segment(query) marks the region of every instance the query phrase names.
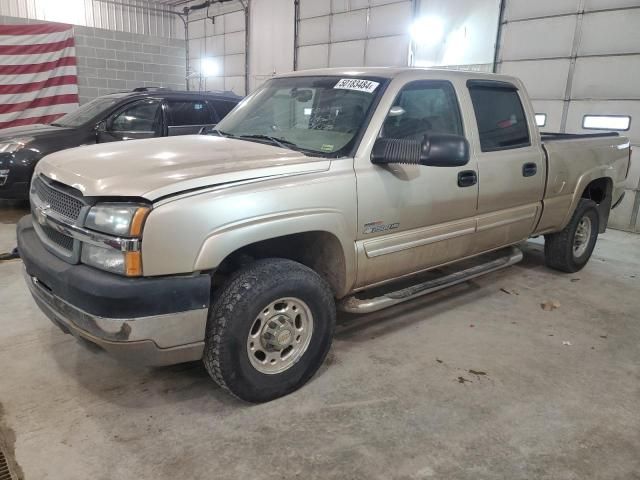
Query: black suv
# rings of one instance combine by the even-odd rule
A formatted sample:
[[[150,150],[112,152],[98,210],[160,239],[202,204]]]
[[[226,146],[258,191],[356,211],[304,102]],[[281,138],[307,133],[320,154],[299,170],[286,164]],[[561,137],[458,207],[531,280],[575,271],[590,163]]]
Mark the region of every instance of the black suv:
[[[242,99],[231,92],[193,92],[138,88],[131,92],[115,93],[94,99],[49,125],[37,125],[17,127],[0,130],[0,198],[28,198],[29,184],[36,163],[45,155],[61,150],[88,144],[176,135],[196,134],[204,127],[214,126]]]

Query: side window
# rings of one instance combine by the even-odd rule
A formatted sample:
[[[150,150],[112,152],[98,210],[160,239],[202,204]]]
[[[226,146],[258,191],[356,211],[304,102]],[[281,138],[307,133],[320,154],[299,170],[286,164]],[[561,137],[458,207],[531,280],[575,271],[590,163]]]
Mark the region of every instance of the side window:
[[[110,126],[110,130],[115,131],[142,132],[157,132],[161,124],[161,115],[160,102],[155,100],[151,101],[146,101],[138,102],[130,106],[116,115],[113,119]]]
[[[417,81],[406,85],[397,96],[386,118],[381,135],[386,138],[421,140],[427,133],[445,133],[463,135],[463,129],[458,104],[453,86],[447,82],[431,81]]]
[[[483,152],[524,147],[530,145],[530,140],[527,121],[516,87],[500,86],[495,87],[483,85],[470,85],[469,89],[478,126],[481,148]]]
[[[222,120],[236,105],[236,103],[228,101],[220,100],[216,100],[212,102],[212,103],[220,120]]]
[[[197,101],[167,100],[168,112],[168,125],[171,126],[196,125],[204,125],[213,123],[208,107],[205,101]]]

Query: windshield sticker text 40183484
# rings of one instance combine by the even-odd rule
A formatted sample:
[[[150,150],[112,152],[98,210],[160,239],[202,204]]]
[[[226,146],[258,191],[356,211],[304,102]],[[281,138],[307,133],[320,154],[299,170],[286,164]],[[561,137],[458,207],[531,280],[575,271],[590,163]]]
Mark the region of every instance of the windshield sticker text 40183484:
[[[349,79],[346,79],[341,79],[334,87],[334,89],[343,89],[359,91],[370,93],[376,90],[380,83],[373,81],[353,78]]]

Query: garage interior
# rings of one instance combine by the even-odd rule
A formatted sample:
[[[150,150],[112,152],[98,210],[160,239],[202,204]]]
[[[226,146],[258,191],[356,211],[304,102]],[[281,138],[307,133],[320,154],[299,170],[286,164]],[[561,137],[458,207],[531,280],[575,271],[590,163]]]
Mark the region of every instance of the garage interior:
[[[501,73],[521,78],[531,98],[539,130],[577,134],[613,130],[628,138],[633,149],[622,202],[610,214],[607,232],[600,235],[590,262],[580,271],[569,275],[546,268],[542,236],[521,244],[525,259],[520,264],[381,311],[362,315],[338,313],[335,338],[325,363],[307,385],[292,394],[257,406],[233,398],[212,382],[201,361],[153,369],[119,361],[89,343],[63,333],[36,307],[25,285],[21,259],[6,257],[0,267],[0,480],[65,479],[243,479],[299,478],[312,479],[640,479],[640,234],[640,34],[640,0],[305,0],[1,0],[0,25],[28,25],[53,22],[73,25],[77,74],[77,103],[82,105],[98,97],[137,88],[228,92],[245,97],[277,74],[327,67],[403,66]],[[0,254],[16,248],[16,224],[30,209],[28,201],[0,199]]]

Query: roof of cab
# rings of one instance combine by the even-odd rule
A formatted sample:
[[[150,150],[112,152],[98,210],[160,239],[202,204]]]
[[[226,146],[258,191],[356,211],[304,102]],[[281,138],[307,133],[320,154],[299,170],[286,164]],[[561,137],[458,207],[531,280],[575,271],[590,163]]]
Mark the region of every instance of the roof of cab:
[[[409,73],[414,73],[418,71],[424,72],[426,77],[439,78],[443,79],[450,78],[457,78],[514,81],[514,77],[499,74],[461,70],[429,68],[413,67],[358,67],[346,68],[342,67],[340,68],[331,68],[315,69],[298,71],[277,75],[276,78],[299,76],[339,76],[352,77],[371,76],[385,78],[394,78]]]

